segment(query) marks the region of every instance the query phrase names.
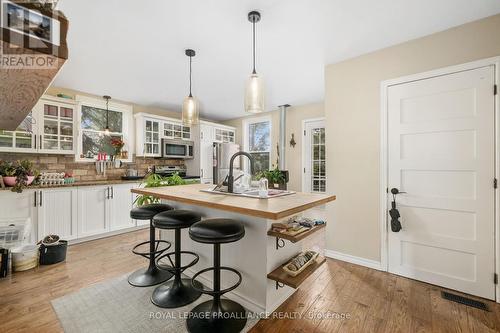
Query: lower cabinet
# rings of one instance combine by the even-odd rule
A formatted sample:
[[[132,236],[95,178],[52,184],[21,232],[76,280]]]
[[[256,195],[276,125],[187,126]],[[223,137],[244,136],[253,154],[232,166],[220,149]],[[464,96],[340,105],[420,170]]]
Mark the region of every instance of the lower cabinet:
[[[77,219],[78,229],[78,237],[81,238],[100,234],[109,231],[109,225],[107,217],[107,207],[109,195],[109,186],[88,186],[78,188],[78,194],[77,207],[78,215]]]
[[[139,183],[127,183],[103,186],[82,186],[24,190],[22,193],[14,193],[8,190],[0,190],[0,222],[17,223],[25,223],[29,219],[31,223],[30,243],[34,243],[48,235],[53,234],[59,235],[63,240],[75,240],[143,225],[130,218],[130,214],[135,196],[131,191],[132,188],[138,187]]]
[[[36,200],[38,221],[38,239],[40,240],[48,235],[55,234],[59,235],[61,239],[68,240],[76,239],[78,235],[77,230],[77,188],[60,188],[58,189],[53,189],[39,190],[36,196]]]
[[[113,231],[132,227],[137,226],[135,222],[130,216],[130,211],[133,205],[134,195],[130,190],[137,186],[134,184],[121,184],[117,185],[110,186],[110,192],[111,190],[110,198],[108,201],[108,213],[109,225],[110,231]]]

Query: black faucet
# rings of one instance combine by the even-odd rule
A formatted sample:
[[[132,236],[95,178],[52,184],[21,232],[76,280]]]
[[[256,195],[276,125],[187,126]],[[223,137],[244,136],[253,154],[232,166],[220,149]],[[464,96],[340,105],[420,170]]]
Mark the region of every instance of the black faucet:
[[[248,153],[243,151],[239,151],[232,156],[230,160],[229,172],[227,180],[228,192],[229,193],[233,193],[234,180],[233,171],[233,166],[235,158],[241,155],[245,156],[249,159],[250,163],[250,170],[251,174],[253,174],[254,168],[254,160],[252,156]]]

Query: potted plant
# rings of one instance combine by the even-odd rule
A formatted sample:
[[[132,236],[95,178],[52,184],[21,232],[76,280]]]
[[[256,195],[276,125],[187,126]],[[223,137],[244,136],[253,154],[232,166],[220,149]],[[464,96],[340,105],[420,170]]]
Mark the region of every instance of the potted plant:
[[[151,174],[145,178],[145,182],[143,184],[144,188],[158,187],[167,186],[172,186],[192,184],[196,183],[196,181],[187,181],[181,178],[178,173],[175,173],[171,176],[167,177],[163,177],[159,175],[155,174]],[[144,195],[140,195],[136,197],[134,203],[140,206],[155,203],[159,203],[160,201],[158,198],[150,196]]]
[[[121,156],[121,151],[125,144],[123,140],[120,138],[112,138],[110,144],[111,142],[111,145],[114,149],[115,152],[114,156],[118,158]]]
[[[23,189],[32,183],[36,177],[38,171],[33,168],[33,163],[27,159],[22,161],[18,161],[14,163],[10,162],[0,162],[0,174],[2,177],[5,185],[13,187],[11,191],[21,193]]]
[[[265,178],[268,180],[269,184],[269,188],[273,189],[286,190],[287,188],[287,183],[288,179],[287,178],[286,171],[282,171],[277,167],[274,168],[274,169],[262,171],[259,175],[259,178]]]

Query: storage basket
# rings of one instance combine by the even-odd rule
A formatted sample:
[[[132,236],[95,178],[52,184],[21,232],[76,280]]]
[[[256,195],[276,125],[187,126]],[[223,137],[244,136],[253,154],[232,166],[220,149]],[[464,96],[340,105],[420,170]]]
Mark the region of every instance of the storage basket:
[[[0,248],[10,249],[11,248],[20,246],[24,243],[28,242],[31,231],[31,219],[27,218],[28,219],[4,219],[0,220]]]
[[[314,262],[317,257],[318,257],[319,253],[316,252],[311,259],[304,264],[300,269],[296,271],[292,271],[287,268],[287,266],[293,258],[282,267],[285,272],[289,275],[293,277],[297,276],[298,275],[304,271],[310,264]],[[303,252],[298,255],[301,255],[305,252]],[[296,257],[295,255],[294,259]]]
[[[37,245],[25,245],[20,247],[12,249],[12,269],[14,272],[25,271],[34,268],[38,266],[38,261],[39,249]]]

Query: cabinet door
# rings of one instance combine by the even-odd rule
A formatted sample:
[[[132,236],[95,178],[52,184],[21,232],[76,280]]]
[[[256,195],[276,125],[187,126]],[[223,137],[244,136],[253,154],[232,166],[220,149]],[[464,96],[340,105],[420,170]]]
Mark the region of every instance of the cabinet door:
[[[74,152],[74,121],[75,109],[73,105],[64,104],[51,101],[46,101],[42,100],[41,105],[37,106],[37,110],[39,122],[40,123],[38,140],[38,148],[39,152],[50,153],[56,153],[69,154]]]
[[[110,227],[107,225],[106,210],[109,192],[109,186],[98,186],[96,187],[78,187],[78,237],[80,238],[108,232]]]
[[[212,143],[215,141],[215,129],[213,126],[205,125],[201,125],[200,128],[200,140],[205,141]]]
[[[135,221],[130,218],[130,210],[132,209],[134,197],[133,193],[131,193],[131,189],[138,186],[135,184],[122,184],[118,185],[111,185],[110,199],[108,201],[108,212],[110,230],[112,231],[126,228],[135,227]]]
[[[31,112],[23,121],[17,128],[15,131],[8,131],[0,129],[0,152],[29,152],[33,153],[37,151],[37,129],[36,122],[33,117],[33,112]]]
[[[200,141],[200,178],[205,179],[213,179],[213,143],[209,141]],[[206,182],[201,181],[204,183]]]
[[[147,156],[158,157],[161,155],[160,144],[160,122],[156,120],[146,118],[144,121],[144,155]]]
[[[69,240],[77,238],[77,190],[72,188],[62,188],[60,189],[54,189],[40,190],[38,200],[38,238],[42,239],[46,236],[52,234],[59,235],[62,240]]]
[[[21,193],[14,193],[8,190],[0,190],[0,221],[18,221],[20,220],[25,221],[30,220],[30,242],[34,244],[37,240],[37,211],[36,207],[37,203],[37,197],[35,197],[35,191],[31,190],[25,190]],[[38,196],[38,191],[36,195]]]

